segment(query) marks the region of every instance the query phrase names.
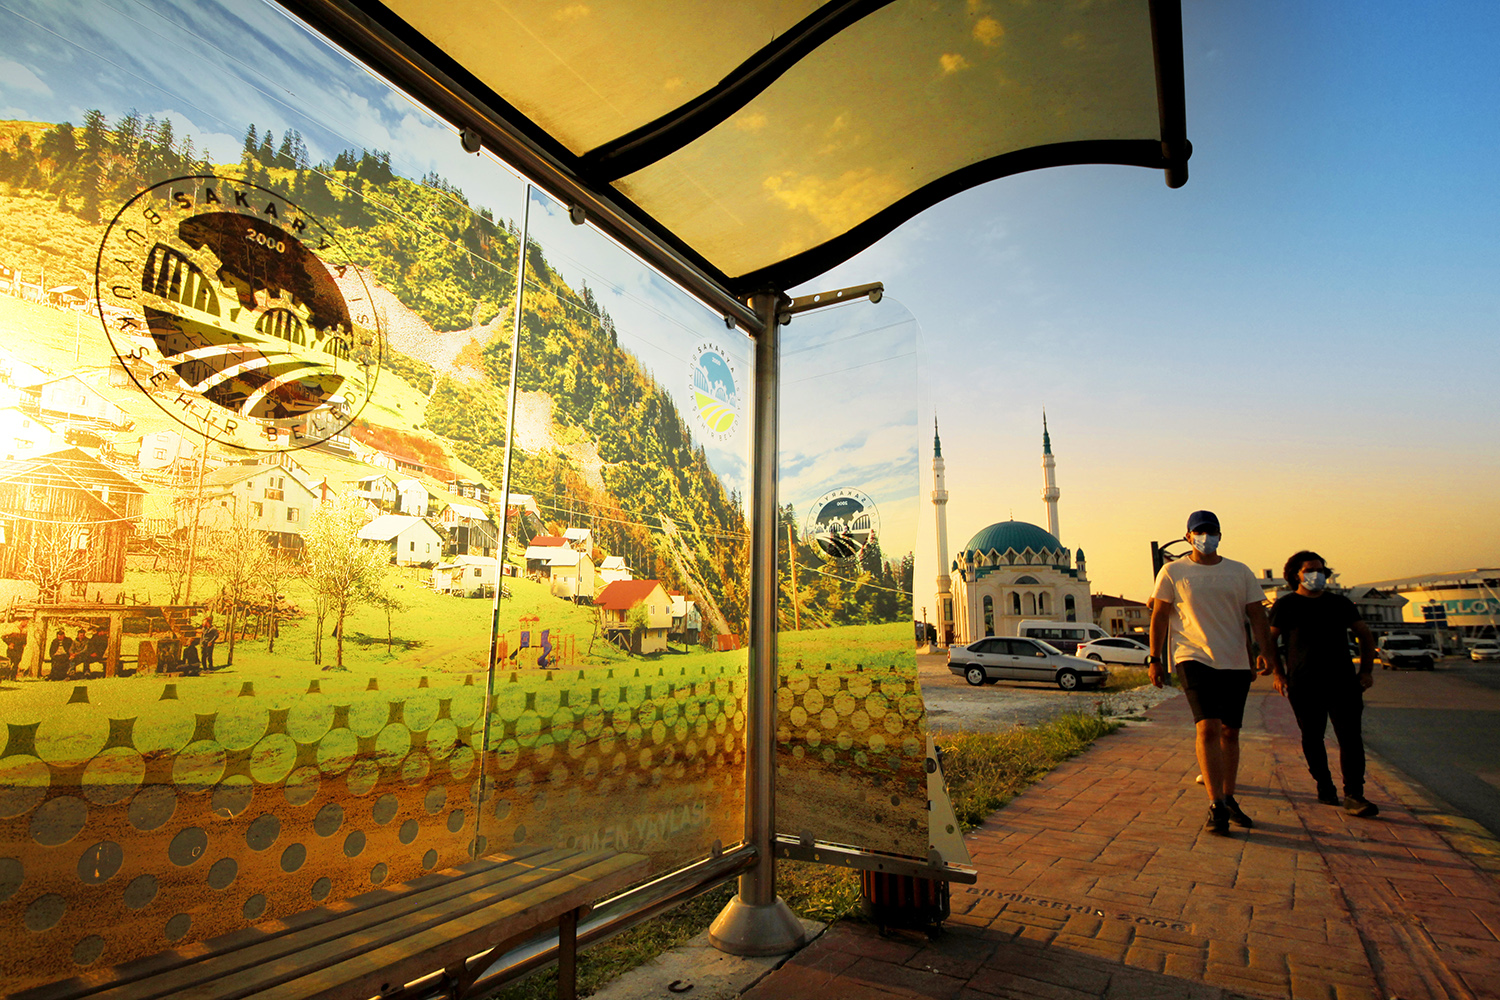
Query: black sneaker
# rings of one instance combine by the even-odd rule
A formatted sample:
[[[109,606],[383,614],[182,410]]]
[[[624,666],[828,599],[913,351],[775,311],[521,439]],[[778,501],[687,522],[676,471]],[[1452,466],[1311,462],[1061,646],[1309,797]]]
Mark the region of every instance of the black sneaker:
[[[1335,787],[1331,784],[1327,785],[1320,785],[1317,790],[1317,800],[1321,803],[1331,805],[1339,805],[1341,800]]]
[[[1224,807],[1227,811],[1230,821],[1243,828],[1251,828],[1254,824],[1250,817],[1244,813],[1232,795],[1226,795],[1223,800]]]
[[[1215,802],[1209,807],[1204,829],[1218,835],[1229,835],[1230,812],[1223,803]]]
[[[1343,809],[1351,816],[1366,818],[1376,816],[1379,811],[1378,807],[1360,796],[1346,796],[1343,801]]]

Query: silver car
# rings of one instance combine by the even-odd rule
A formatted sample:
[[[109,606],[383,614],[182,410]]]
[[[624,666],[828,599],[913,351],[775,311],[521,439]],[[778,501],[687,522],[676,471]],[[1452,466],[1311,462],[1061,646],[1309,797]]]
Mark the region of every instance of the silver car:
[[[1046,642],[1034,639],[990,636],[964,646],[956,645],[950,647],[948,665],[951,673],[964,677],[972,685],[977,686],[1003,679],[1056,683],[1062,690],[1071,691],[1082,687],[1101,686],[1108,680],[1108,671],[1102,664],[1063,653]]]

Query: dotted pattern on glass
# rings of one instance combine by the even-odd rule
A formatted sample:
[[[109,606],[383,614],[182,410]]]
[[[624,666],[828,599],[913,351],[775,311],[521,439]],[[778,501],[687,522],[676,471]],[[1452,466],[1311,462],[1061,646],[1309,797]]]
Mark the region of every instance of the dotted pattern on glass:
[[[26,685],[29,708],[9,724],[0,754],[0,918],[23,928],[2,965],[38,984],[208,938],[458,864],[482,853],[540,846],[616,847],[649,854],[659,868],[704,855],[712,841],[738,841],[743,804],[744,657],[729,655],[695,667],[640,667],[503,673],[497,677],[487,750],[484,735],[484,674],[444,675],[439,690],[422,678],[322,677],[294,693],[268,693],[224,676],[166,683],[140,678],[73,685]],[[99,692],[105,687],[132,693],[126,711]]]
[[[925,768],[926,722],[914,657],[908,664],[900,658],[891,666],[854,664],[782,665],[778,694],[777,773],[777,826],[782,833],[810,832],[818,839],[922,858],[928,853],[927,801]]]

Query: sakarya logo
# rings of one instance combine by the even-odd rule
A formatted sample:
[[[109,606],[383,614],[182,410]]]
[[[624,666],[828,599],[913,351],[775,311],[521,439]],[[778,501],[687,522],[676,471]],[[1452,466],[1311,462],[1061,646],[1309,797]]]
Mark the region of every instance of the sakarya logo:
[[[724,441],[732,435],[737,425],[741,407],[734,366],[729,353],[718,345],[706,343],[699,346],[694,356],[690,376],[690,388],[693,395],[694,407],[705,430],[717,440]]]
[[[811,505],[804,527],[804,538],[814,543],[828,556],[835,559],[852,559],[861,554],[872,538],[878,536],[880,525],[878,510],[870,497],[858,490],[850,488],[841,488],[827,492]]]
[[[312,446],[344,431],[371,397],[379,370],[383,337],[362,270],[339,261],[341,255],[324,226],[277,192],[220,176],[193,176],[164,181],[131,198],[111,222],[101,246],[96,277],[101,320],[117,355],[140,387],[162,408],[185,426],[230,447],[246,450],[280,450]]]

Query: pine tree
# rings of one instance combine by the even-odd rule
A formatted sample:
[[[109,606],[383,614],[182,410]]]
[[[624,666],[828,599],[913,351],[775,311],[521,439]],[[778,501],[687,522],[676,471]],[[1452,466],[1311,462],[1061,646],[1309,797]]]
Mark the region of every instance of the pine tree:
[[[85,113],[82,137],[84,153],[98,161],[109,146],[109,134],[107,120],[100,109],[90,109]]]
[[[295,167],[295,148],[293,142],[293,134],[290,130],[284,133],[274,160],[274,166],[289,169]]]
[[[127,159],[134,159],[141,135],[142,121],[138,111],[132,107],[115,125],[113,146],[116,154]]]
[[[171,118],[164,118],[157,129],[156,144],[159,163],[165,167],[170,167],[175,165],[177,157],[174,132]]]
[[[263,135],[261,143],[257,153],[257,160],[262,167],[270,167],[274,160],[274,133],[268,129]]]
[[[255,156],[258,146],[258,135],[256,126],[251,122],[247,129],[242,150],[242,161],[248,162],[251,157]]]
[[[69,122],[63,122],[46,131],[37,144],[37,153],[53,162],[55,173],[60,174],[70,169],[77,160],[80,152],[74,126]],[[18,155],[22,154],[23,146],[26,153],[31,152],[31,139],[29,133],[23,133],[18,139],[16,145]]]

